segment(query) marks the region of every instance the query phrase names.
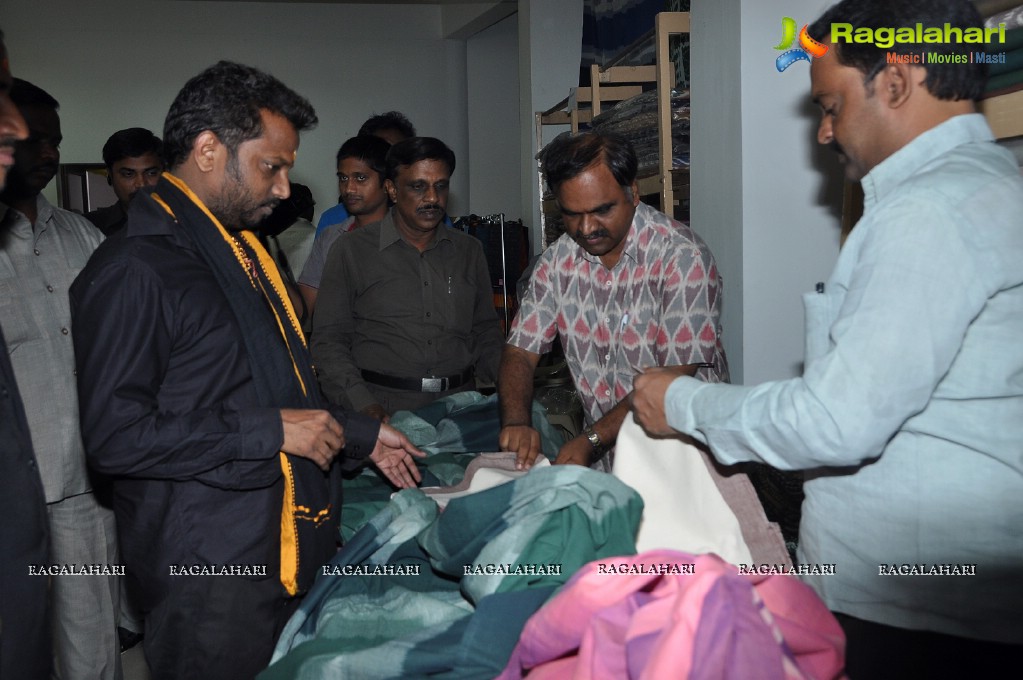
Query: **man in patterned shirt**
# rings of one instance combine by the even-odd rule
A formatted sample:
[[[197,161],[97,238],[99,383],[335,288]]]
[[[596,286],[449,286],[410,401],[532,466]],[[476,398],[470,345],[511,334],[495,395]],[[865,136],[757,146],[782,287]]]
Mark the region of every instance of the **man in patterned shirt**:
[[[694,375],[711,382],[728,381],[728,367],[720,339],[719,320],[721,285],[713,255],[694,230],[641,203],[636,181],[637,159],[630,143],[614,135],[591,132],[557,138],[548,148],[542,165],[546,180],[560,207],[567,232],[540,257],[502,355],[499,382],[502,427],[499,440],[503,450],[517,451],[519,467],[530,467],[540,451],[539,434],[531,425],[530,408],[534,370],[541,355],[549,350],[556,335],[560,336],[572,376],[586,410],[586,430],[563,445],[555,462],[587,465],[607,472],[612,468],[614,440],[630,405],[633,377],[649,366],[675,366],[681,375]]]

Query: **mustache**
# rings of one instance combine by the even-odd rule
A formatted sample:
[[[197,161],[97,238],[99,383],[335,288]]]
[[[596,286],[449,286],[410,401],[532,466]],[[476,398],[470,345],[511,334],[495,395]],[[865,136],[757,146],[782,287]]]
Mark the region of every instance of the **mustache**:
[[[842,147],[836,140],[832,139],[828,144],[828,148],[832,151],[840,155],[846,155]]]
[[[593,232],[584,235],[584,234],[577,232],[574,237],[579,240],[586,240],[592,238],[609,238],[610,236],[609,232],[604,229],[600,229]]]
[[[438,204],[429,204],[418,207],[415,211],[419,212],[431,211],[435,210],[444,212],[444,208]]]

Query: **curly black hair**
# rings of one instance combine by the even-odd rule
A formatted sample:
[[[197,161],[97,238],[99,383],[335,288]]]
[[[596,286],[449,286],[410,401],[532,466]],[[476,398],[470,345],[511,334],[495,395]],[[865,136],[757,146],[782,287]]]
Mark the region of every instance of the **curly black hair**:
[[[212,131],[234,156],[242,142],[259,137],[262,133],[261,112],[265,110],[283,117],[299,132],[312,128],[318,121],[315,111],[307,99],[297,94],[271,75],[252,67],[228,61],[221,61],[189,80],[178,94],[171,106],[164,124],[164,153],[167,166],[173,169],[186,160],[196,136],[207,130]]]

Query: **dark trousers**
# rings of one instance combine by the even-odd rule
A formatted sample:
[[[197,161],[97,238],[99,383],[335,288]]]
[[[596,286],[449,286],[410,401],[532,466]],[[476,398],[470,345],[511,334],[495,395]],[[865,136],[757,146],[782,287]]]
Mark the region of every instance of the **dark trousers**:
[[[1023,672],[1023,646],[971,639],[933,632],[898,628],[860,619],[840,613],[834,613],[846,636],[846,671],[850,680],[962,680],[966,678],[983,678],[1020,677]]]
[[[144,654],[153,680],[190,680],[198,678],[216,678],[220,680],[250,680],[268,665],[278,636],[298,603],[298,598],[286,598],[279,580],[273,577],[256,581],[230,576],[182,576],[176,578],[169,594],[159,605],[145,616]]]

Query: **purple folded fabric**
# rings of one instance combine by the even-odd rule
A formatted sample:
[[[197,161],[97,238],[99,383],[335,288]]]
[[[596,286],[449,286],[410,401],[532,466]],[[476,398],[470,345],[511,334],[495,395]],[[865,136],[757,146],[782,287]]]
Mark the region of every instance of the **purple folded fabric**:
[[[571,678],[619,680],[626,678],[757,678],[765,680],[842,677],[845,638],[836,620],[810,588],[792,576],[740,574],[738,568],[713,555],[695,556],[675,551],[662,550],[587,564],[529,621],[500,679],[525,678],[536,680]]]

